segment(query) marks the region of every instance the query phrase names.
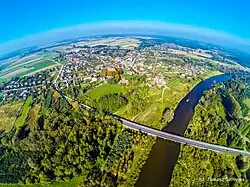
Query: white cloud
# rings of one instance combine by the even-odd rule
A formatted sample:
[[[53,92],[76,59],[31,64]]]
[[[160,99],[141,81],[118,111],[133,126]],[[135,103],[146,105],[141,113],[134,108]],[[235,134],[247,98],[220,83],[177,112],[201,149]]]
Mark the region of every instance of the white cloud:
[[[99,35],[112,34],[134,34],[163,35],[198,40],[235,48],[246,51],[250,52],[250,42],[247,40],[237,36],[225,33],[226,32],[219,31],[187,25],[169,23],[152,21],[111,21],[109,22],[96,23],[88,24],[78,25],[70,27],[56,29],[49,31],[32,35],[16,40],[7,42],[0,45],[0,54],[2,54],[10,52],[27,47],[40,45],[61,40],[77,38],[78,37],[83,37]]]

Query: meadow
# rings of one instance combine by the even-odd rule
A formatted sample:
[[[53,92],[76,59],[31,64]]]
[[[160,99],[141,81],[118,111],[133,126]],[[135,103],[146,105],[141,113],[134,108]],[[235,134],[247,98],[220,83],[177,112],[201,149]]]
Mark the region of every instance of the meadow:
[[[0,130],[10,130],[12,126],[13,126],[15,121],[17,117],[17,116],[21,110],[23,103],[24,102],[17,102],[15,103],[3,105],[0,106],[0,117],[1,115],[0,122]]]
[[[243,101],[249,109],[250,107],[250,98],[248,98]]]
[[[52,52],[46,52],[42,53],[37,53],[17,59],[8,62],[0,71],[0,81],[3,82],[10,79],[14,77],[19,77],[29,75],[33,72],[37,72],[45,69],[51,67],[55,66],[56,64],[52,59],[55,55],[56,57],[56,53]]]
[[[122,93],[124,91],[122,86],[117,84],[111,84],[105,83],[107,84],[104,84],[96,88],[95,88],[87,93],[87,95],[93,99],[96,99],[108,94],[117,93]]]
[[[68,181],[60,182],[56,182],[45,184],[28,184],[30,185],[24,184],[0,184],[0,187],[28,187],[26,186],[33,187],[70,187],[68,186],[72,187],[76,187],[80,185],[79,184],[82,182],[82,178],[84,177],[77,177],[75,178],[74,178]]]
[[[32,101],[32,97],[30,95],[25,102],[25,104],[23,106],[21,115],[18,117],[15,123],[16,126],[18,127],[22,127],[28,115],[30,107]]]

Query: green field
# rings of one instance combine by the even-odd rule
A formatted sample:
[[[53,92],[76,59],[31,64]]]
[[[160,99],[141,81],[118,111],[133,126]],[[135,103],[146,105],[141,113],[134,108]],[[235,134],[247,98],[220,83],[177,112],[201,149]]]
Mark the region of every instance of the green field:
[[[40,57],[51,58],[57,55],[59,53],[53,52],[47,52],[39,54]]]
[[[222,72],[218,71],[210,71],[208,72],[203,75],[203,79],[207,79],[213,76],[224,74]]]
[[[47,60],[46,61],[42,61],[42,62],[33,66],[34,68],[31,69],[27,71],[21,73],[16,76],[22,77],[20,76],[24,76],[35,71],[48,67],[55,64],[53,61]]]
[[[68,182],[63,182],[59,183],[57,182],[50,184],[28,184],[30,185],[24,184],[0,184],[0,187],[28,187],[26,186],[31,187],[77,187],[81,181],[77,181],[73,180]]]
[[[29,112],[31,103],[32,102],[32,98],[30,95],[25,102],[25,104],[23,106],[21,115],[18,117],[15,123],[16,126],[19,127],[23,126],[23,124],[24,124]]]
[[[26,186],[31,187],[77,187],[82,181],[83,180],[82,177],[76,177],[69,181],[61,182],[56,182],[49,184],[27,184],[29,185],[25,184],[0,184],[0,187],[28,187]]]
[[[29,56],[24,57],[20,59],[9,63],[5,68],[0,71],[0,81],[2,81],[2,82],[13,77],[19,77],[24,76],[28,74],[33,72],[38,71],[45,68],[55,64],[56,63],[51,60],[55,55],[56,57],[56,53],[52,52],[47,52],[43,53],[39,53],[33,54]]]
[[[105,83],[107,84],[104,84],[96,88],[95,88],[87,93],[87,95],[93,99],[96,99],[103,96],[103,95],[115,93],[122,93],[124,91],[122,86],[115,84],[111,84]]]
[[[32,66],[43,61],[43,59],[42,59],[39,57],[38,57],[34,59],[33,58],[35,57],[30,58],[32,59],[24,60],[22,63],[22,61],[19,63],[18,64],[14,63],[5,68],[6,69],[1,70],[1,71],[0,75],[3,76],[15,71],[16,71],[22,68],[27,68],[34,67]]]
[[[129,79],[133,77],[134,76],[126,73],[121,74],[126,78]]]
[[[248,98],[243,101],[247,106],[250,110],[250,98]]]
[[[24,102],[18,102],[16,103],[8,104],[0,106],[0,114],[1,118],[0,119],[0,129],[9,130],[10,130],[14,123],[17,117],[17,116],[21,110],[23,103]]]
[[[3,82],[7,82],[11,79],[7,78],[0,78],[0,83]]]
[[[59,63],[64,65],[68,63],[69,62],[65,60],[61,60]]]
[[[141,100],[144,100],[149,102],[150,104],[141,111],[137,113],[132,113],[131,115],[131,104],[130,102],[127,106],[123,107],[116,112],[116,114],[125,118],[156,128],[160,129],[166,124],[161,124],[161,120],[162,114],[165,108],[169,108],[170,110],[167,121],[171,118],[176,107],[179,102],[190,90],[193,86],[197,84],[196,80],[190,82],[186,79],[182,78],[174,78],[173,80],[169,80],[167,86],[162,88],[158,88],[154,87],[150,89],[146,95],[141,98]]]

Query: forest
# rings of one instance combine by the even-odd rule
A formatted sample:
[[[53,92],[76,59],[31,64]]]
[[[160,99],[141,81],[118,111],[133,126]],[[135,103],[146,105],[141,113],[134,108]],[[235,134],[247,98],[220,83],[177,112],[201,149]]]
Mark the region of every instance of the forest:
[[[186,137],[201,141],[250,151],[249,141],[250,135],[250,123],[246,115],[249,111],[249,109],[243,102],[246,98],[250,98],[248,87],[249,80],[243,79],[234,79],[217,85],[212,89],[206,92],[195,109],[194,115],[185,133]],[[171,186],[228,186],[232,187],[241,186],[249,186],[250,174],[250,158],[239,155],[233,155],[226,153],[217,153],[212,151],[195,148],[187,145],[181,145],[181,149],[178,161],[173,172],[172,177]]]
[[[142,168],[147,159],[156,138],[137,132],[123,128],[119,121],[115,120],[109,113],[113,113],[134,121],[160,129],[171,120],[175,108],[180,100],[200,79],[189,80],[172,77],[168,79],[168,88],[149,87],[146,76],[136,75],[129,78],[129,84],[123,85],[117,84],[118,80],[114,80],[107,83],[96,83],[82,84],[78,87],[71,86],[62,92],[67,96],[90,106],[98,110],[87,110],[82,108],[75,102],[67,101],[59,92],[52,88],[49,89],[40,96],[34,97],[28,97],[24,102],[22,107],[18,111],[11,129],[1,132],[0,157],[0,176],[2,176],[0,180],[1,185],[10,183],[27,184],[44,184],[42,185],[64,184],[70,186],[90,186],[94,187],[103,186],[134,186]],[[99,90],[105,91],[104,93]]]
[[[116,109],[108,107],[98,111],[90,111],[81,108],[74,103],[70,103],[60,96],[58,92],[51,88],[45,95],[37,99],[27,98],[17,120],[18,126],[14,125],[10,131],[2,131],[0,137],[1,141],[0,148],[0,184],[8,183],[29,184],[41,184],[66,183],[79,178],[77,185],[84,186],[133,186],[139,176],[140,171],[151,149],[154,139],[142,133],[124,129],[120,123],[111,116],[107,115],[105,111],[112,111]],[[126,100],[122,95],[114,94],[98,98],[108,106],[117,106],[109,102],[108,98],[117,99],[119,106],[125,104]],[[138,151],[141,149],[145,151]]]

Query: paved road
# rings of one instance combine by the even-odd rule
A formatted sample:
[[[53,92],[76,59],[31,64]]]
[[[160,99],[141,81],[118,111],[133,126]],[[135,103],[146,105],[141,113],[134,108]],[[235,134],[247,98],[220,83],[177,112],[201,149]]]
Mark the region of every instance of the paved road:
[[[64,99],[65,98],[70,101],[75,102],[80,106],[85,109],[92,109],[90,106],[86,105],[83,104],[79,102],[64,95]]]
[[[59,77],[60,76],[63,69],[64,65],[62,65],[56,78],[54,81],[54,83],[55,85]]]
[[[121,121],[123,125],[127,128],[143,132],[149,135],[156,136],[165,139],[175,142],[179,143],[186,144],[196,147],[210,150],[218,152],[225,152],[233,154],[241,154],[241,155],[250,157],[250,152],[245,151],[231,148],[226,147],[218,145],[202,142],[195,140],[194,140],[180,136],[154,129],[138,124],[135,123],[119,117],[116,117],[117,119]]]
[[[140,124],[135,123],[115,115],[113,115],[116,119],[120,121],[124,126],[124,127],[138,131],[154,136],[182,144],[187,144],[196,147],[214,151],[217,152],[224,152],[233,154],[246,156],[250,157],[250,152],[245,151],[236,149],[230,148],[223,146],[207,143],[191,139],[180,136],[170,133],[147,127]],[[75,100],[64,95],[63,96],[64,98],[70,101],[77,102],[80,107],[87,109],[94,109],[89,106],[82,104]]]

